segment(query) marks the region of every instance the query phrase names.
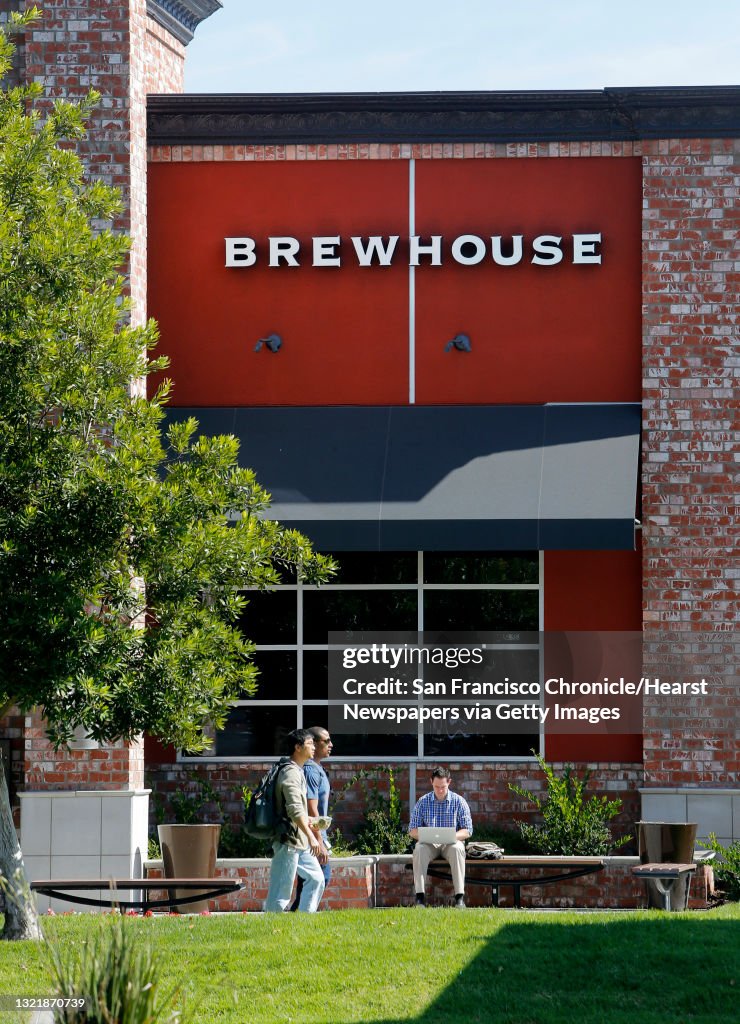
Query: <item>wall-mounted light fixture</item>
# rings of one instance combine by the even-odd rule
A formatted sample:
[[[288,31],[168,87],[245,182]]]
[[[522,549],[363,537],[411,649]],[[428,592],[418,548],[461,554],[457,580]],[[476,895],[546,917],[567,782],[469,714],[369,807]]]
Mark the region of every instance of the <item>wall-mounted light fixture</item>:
[[[277,334],[273,333],[264,338],[260,339],[256,344],[254,350],[255,352],[259,352],[264,345],[269,351],[274,353],[278,352],[282,345],[282,338]]]
[[[471,342],[469,336],[463,333],[460,333],[446,344],[444,351],[447,352],[452,350],[453,348],[463,352],[471,352]]]

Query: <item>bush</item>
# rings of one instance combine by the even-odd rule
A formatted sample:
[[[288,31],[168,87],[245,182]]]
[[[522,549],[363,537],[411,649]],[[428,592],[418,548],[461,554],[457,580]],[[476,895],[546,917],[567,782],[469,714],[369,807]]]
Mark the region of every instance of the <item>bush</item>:
[[[572,765],[566,765],[560,779],[540,755],[535,754],[538,763],[545,775],[547,783],[547,799],[543,802],[530,791],[510,783],[509,790],[533,802],[544,817],[542,824],[518,823],[522,839],[536,852],[547,854],[578,855],[604,855],[630,841],[630,836],[613,839],[608,823],[621,809],[621,800],[593,796],[586,801],[585,792],[591,773],[587,770],[581,779],[576,776]]]
[[[359,781],[365,797],[366,809],[364,821],[356,831],[353,849],[357,854],[406,853],[413,843],[403,819],[400,792],[396,784],[394,770],[389,766],[381,766],[377,769],[358,771],[337,796],[337,803],[346,791]],[[388,795],[383,794],[379,786],[378,775],[386,775],[388,779]],[[368,785],[368,779],[373,779],[372,783]]]
[[[720,859],[715,859],[712,864],[713,871],[720,890],[728,899],[735,901],[740,900],[740,840],[734,840],[730,845],[726,847],[719,843],[714,832],[710,832],[707,842],[702,842],[701,845],[714,851]]]
[[[343,857],[354,856],[356,853],[351,841],[344,836],[339,827],[331,830],[328,834],[331,846],[331,855],[334,857]]]
[[[79,954],[61,953],[49,946],[56,993],[60,997],[67,997],[71,994],[85,998],[84,1009],[70,1007],[54,1011],[54,1021],[67,1023],[82,1022],[89,1024],[172,1024],[181,1020],[180,1012],[172,1008],[172,995],[162,998],[159,991],[158,972],[150,945],[141,943],[138,928],[123,916],[106,917],[99,933],[82,944]]]
[[[508,855],[519,854],[527,854],[537,852],[522,836],[520,832],[513,829],[492,825],[480,824],[477,819],[473,821],[474,829],[472,841],[479,842],[492,842],[498,844]]]

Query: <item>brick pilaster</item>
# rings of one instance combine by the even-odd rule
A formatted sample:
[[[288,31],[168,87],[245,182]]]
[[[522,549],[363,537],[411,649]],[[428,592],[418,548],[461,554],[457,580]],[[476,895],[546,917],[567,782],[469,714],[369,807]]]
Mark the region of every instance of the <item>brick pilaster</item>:
[[[26,31],[21,51],[21,74],[44,85],[45,101],[58,97],[80,98],[94,87],[102,96],[88,123],[88,134],[78,149],[90,175],[120,189],[124,207],[112,227],[131,236],[132,244],[128,269],[128,288],[132,301],[132,321],[138,325],[146,321],[146,92],[183,91],[185,46],[148,16],[146,0],[44,0],[41,20]],[[25,718],[24,784],[26,789],[137,789],[143,787],[143,743],[121,743],[98,749],[55,752],[45,737],[42,719],[34,714]]]
[[[732,634],[738,620],[737,499],[736,465],[738,418],[738,283],[737,240],[740,233],[738,143],[735,139],[643,142],[643,409],[643,591],[647,654],[655,650],[649,635],[658,640],[674,632],[691,646],[693,678],[707,677],[708,696],[647,702],[644,725],[646,782],[662,784],[736,785],[738,774],[738,645]]]

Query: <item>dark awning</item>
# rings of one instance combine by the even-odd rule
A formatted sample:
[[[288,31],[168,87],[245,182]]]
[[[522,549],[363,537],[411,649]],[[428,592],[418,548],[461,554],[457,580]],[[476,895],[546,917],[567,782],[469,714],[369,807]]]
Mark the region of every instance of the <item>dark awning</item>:
[[[555,404],[538,406],[448,406],[223,408],[169,409],[168,421],[195,416],[203,433],[233,433],[241,440],[241,463],[254,469],[260,483],[273,494],[270,516],[305,533],[322,550],[447,550],[632,549],[639,450],[640,404]]]

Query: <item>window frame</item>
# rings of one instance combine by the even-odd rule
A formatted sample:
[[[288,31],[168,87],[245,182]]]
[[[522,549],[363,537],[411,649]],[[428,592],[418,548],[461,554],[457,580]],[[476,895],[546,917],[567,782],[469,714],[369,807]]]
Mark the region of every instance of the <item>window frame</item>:
[[[308,591],[417,591],[417,630],[423,631],[424,591],[538,591],[538,631],[544,630],[544,551],[538,551],[538,583],[513,584],[509,583],[424,583],[424,551],[417,551],[417,582],[389,584],[353,584],[329,583],[319,586],[297,582],[282,584],[272,589],[296,593],[296,613],[297,617],[296,640],[295,644],[256,644],[256,652],[287,651],[296,652],[296,700],[248,698],[235,702],[235,706],[272,707],[296,707],[296,729],[316,723],[302,721],[305,706],[329,706],[329,700],[303,699],[304,671],[303,652],[328,651],[329,644],[303,644],[304,614],[303,594]],[[392,756],[382,754],[370,755],[332,755],[332,763],[341,764],[407,764],[436,761],[439,757],[423,754],[423,726],[420,722],[417,729],[417,753]],[[263,764],[274,759],[275,755],[224,755],[208,752],[198,755],[187,755],[178,750],[176,758],[178,763],[189,764],[215,763],[220,764]],[[451,755],[445,759],[457,763],[511,764],[532,762],[536,759],[532,753],[512,755]],[[539,739],[538,754],[544,755],[544,724],[540,722],[537,730]],[[460,552],[473,556],[484,552]]]

